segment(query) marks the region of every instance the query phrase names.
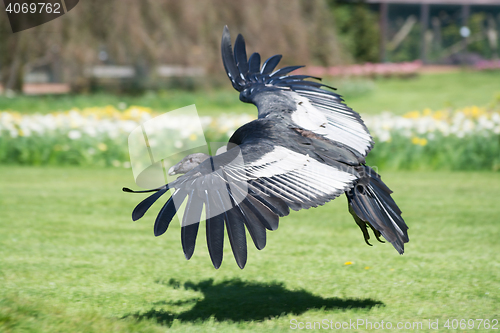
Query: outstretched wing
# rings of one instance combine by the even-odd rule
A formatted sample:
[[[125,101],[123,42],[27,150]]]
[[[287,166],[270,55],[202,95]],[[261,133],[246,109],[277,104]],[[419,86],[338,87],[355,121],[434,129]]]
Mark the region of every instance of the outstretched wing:
[[[247,57],[244,40],[241,34],[237,37],[233,51],[229,31],[226,25],[223,32],[221,48],[223,61],[226,72],[231,81],[234,88],[240,92],[240,97],[242,101],[255,104],[258,108],[260,118],[266,117],[271,113],[282,112],[286,110],[291,112],[291,120],[296,125],[344,145],[357,152],[362,156],[366,156],[373,146],[373,141],[359,114],[346,105],[340,95],[336,94],[332,88],[320,82],[306,79],[321,79],[305,75],[288,75],[293,71],[304,66],[290,66],[275,70],[276,67],[281,59],[281,55],[276,55],[269,58],[260,67],[260,57],[259,53],[253,53],[247,61]]]
[[[174,192],[161,210],[156,219],[154,229],[156,237],[164,233],[183,202],[187,201],[182,221],[182,245],[187,260],[192,256],[203,209],[205,208],[207,240],[210,257],[215,268],[220,267],[222,260],[224,232],[224,224],[227,231],[233,253],[240,268],[244,267],[247,259],[245,226],[257,248],[262,250],[266,243],[266,230],[277,230],[279,217],[289,215],[289,208],[296,210],[315,207],[335,198],[351,188],[358,176],[355,170],[342,170],[342,164],[331,161],[327,164],[314,158],[279,145],[272,141],[258,140],[254,138],[220,155],[211,157],[194,169],[162,188],[139,204],[132,214],[134,220],[140,219],[156,200],[170,189]]]

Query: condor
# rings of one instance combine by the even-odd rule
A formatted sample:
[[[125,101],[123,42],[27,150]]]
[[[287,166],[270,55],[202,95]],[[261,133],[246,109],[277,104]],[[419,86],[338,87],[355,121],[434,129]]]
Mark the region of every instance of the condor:
[[[266,230],[277,230],[279,218],[289,214],[290,210],[308,209],[322,205],[345,193],[348,200],[348,208],[368,244],[368,228],[372,229],[378,241],[382,235],[401,255],[404,251],[404,243],[408,242],[408,228],[401,216],[401,211],[390,196],[392,192],[373,169],[365,165],[365,157],[373,146],[373,141],[359,114],[347,106],[341,97],[316,77],[289,74],[302,66],[290,66],[275,70],[282,55],[272,56],[262,64],[258,52],[247,58],[243,35],[238,35],[233,50],[227,26],[223,32],[221,48],[224,67],[233,87],[240,92],[240,101],[254,104],[258,110],[258,118],[237,129],[226,147],[214,157],[198,153],[187,156],[169,170],[170,174],[183,174],[175,180],[159,188],[147,191],[133,191],[124,187],[125,192],[156,192],[137,205],[132,214],[133,221],[140,219],[156,200],[169,190],[174,191],[156,218],[154,232],[156,236],[163,234],[182,203],[186,201],[181,230],[182,247],[186,258],[190,259],[193,253],[203,209],[205,213],[207,246],[214,267],[219,269],[223,258],[224,232],[226,228],[234,257],[239,267],[244,269],[247,259],[246,229],[258,250],[266,246]]]

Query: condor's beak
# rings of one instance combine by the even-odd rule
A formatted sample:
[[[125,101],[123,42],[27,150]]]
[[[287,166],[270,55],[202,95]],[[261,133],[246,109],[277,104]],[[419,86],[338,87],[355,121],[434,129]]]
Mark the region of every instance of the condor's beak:
[[[176,165],[172,166],[168,171],[168,175],[172,176],[175,175],[176,175]]]

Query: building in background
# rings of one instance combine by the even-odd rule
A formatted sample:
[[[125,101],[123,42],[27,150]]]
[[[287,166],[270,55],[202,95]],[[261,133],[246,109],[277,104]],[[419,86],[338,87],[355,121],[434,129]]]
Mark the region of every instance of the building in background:
[[[464,64],[474,65],[488,59],[495,59],[499,58],[500,0],[366,0],[371,9],[379,12],[380,24],[380,60],[394,62],[420,59],[425,63]]]

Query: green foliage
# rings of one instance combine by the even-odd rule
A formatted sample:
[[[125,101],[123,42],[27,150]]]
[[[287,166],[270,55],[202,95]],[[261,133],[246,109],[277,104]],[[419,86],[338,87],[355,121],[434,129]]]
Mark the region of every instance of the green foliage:
[[[433,62],[441,62],[445,60],[449,61],[448,57],[465,53],[472,53],[480,56],[486,59],[490,59],[496,55],[488,40],[487,31],[489,25],[496,25],[494,17],[484,12],[477,12],[470,15],[467,26],[470,30],[470,35],[469,40],[465,48],[461,47],[461,43],[465,42],[463,37],[460,34],[461,23],[457,16],[451,17],[445,14],[441,16],[429,18],[437,22],[437,26],[431,23],[427,32],[431,38],[429,41],[427,59]],[[394,50],[388,53],[388,59],[395,62],[408,61],[419,59],[422,45],[421,27],[420,23],[416,23],[404,41]],[[405,22],[401,16],[391,22],[393,26],[394,33],[399,30]],[[499,43],[500,39],[496,41]]]
[[[27,137],[19,137],[14,140],[6,139],[5,134],[0,137],[0,163],[7,164],[34,165],[69,165],[92,166],[123,166],[124,162],[129,161],[129,157],[126,136],[114,140],[106,136],[101,136],[96,138],[92,138],[87,136],[77,140],[72,140],[68,138],[67,133],[58,133],[42,135],[35,135]]]
[[[167,89],[169,90],[149,91],[140,95],[130,95],[106,93],[84,94],[50,95],[33,96],[17,95],[10,97],[0,95],[0,110],[5,111],[16,111],[29,114],[38,113],[46,114],[45,113],[70,110],[74,108],[81,109],[95,107],[104,107],[111,105],[119,109],[124,109],[132,105],[139,105],[150,108],[158,112],[168,112],[189,105],[196,104],[199,115],[217,115],[221,113],[252,113],[256,111],[255,106],[240,102],[238,94],[234,89],[220,89],[214,90],[210,89],[198,90],[194,92],[175,89]],[[229,81],[225,81],[229,86]]]
[[[470,30],[470,39],[477,39],[467,44],[466,48],[462,51],[468,52],[472,52],[481,56],[487,59],[491,58],[494,54],[486,37],[487,21],[487,17],[486,13],[480,12],[471,15],[468,22],[468,26]],[[463,40],[460,34],[460,30],[461,24],[454,21],[442,27],[442,44],[443,48],[449,47],[462,42]],[[435,56],[439,56],[439,52]]]
[[[410,79],[354,79],[326,82],[339,88],[339,92],[344,95],[349,106],[366,116],[384,111],[400,114],[427,108],[435,110],[460,108],[467,105],[487,105],[496,95],[500,96],[497,83],[498,71],[486,72],[461,72],[423,75]],[[91,137],[80,126],[82,137],[76,140],[70,139],[68,135],[71,128],[47,131],[40,134],[34,131],[28,137],[17,124],[14,136],[6,127],[0,128],[0,163],[9,164],[42,165],[122,166],[129,166],[127,137],[129,132],[123,131],[118,135],[110,137],[108,131]],[[413,144],[410,137],[400,137],[398,133],[394,133],[392,142],[377,140],[376,148],[369,155],[370,163],[398,169],[498,170],[500,150],[498,136],[486,139],[482,134],[460,138],[454,136],[442,137],[438,135],[425,146]],[[179,91],[167,91],[139,96],[91,95],[48,96],[35,97],[21,96],[12,98],[0,97],[0,107],[20,110],[26,113],[40,112],[45,113],[50,110],[94,107],[104,113],[109,107],[101,107],[111,103],[122,109],[134,104],[152,107],[157,114],[195,103],[200,114],[220,115],[221,111],[255,115],[255,106],[239,102],[237,92],[226,90],[191,93]],[[237,116],[217,116],[218,121],[204,128],[208,142],[223,142],[228,140],[231,131],[251,119],[243,117],[240,121]],[[110,107],[117,115],[125,120],[127,112]],[[498,100],[497,105],[489,104],[488,109],[498,109]],[[374,135],[378,127],[369,126]],[[5,125],[0,112],[0,126]],[[22,123],[29,128],[30,122]],[[94,128],[100,123],[91,123]]]
[[[335,23],[340,42],[357,63],[374,62],[379,62],[379,43],[380,35],[377,14],[369,10],[368,6],[362,2],[358,2],[354,4],[343,4],[336,1],[332,1],[330,6],[335,19]]]
[[[478,34],[482,34],[485,36],[481,40],[475,41],[471,43],[467,46],[467,51],[476,53],[489,60],[494,54],[491,48],[486,36],[487,24],[487,17],[486,13],[482,12],[483,13],[475,13],[472,15],[470,17],[468,25],[471,31],[471,35]],[[500,42],[499,38],[496,43]]]
[[[212,76],[219,78],[226,77],[221,65],[220,50],[221,33],[224,26],[228,25],[235,39],[237,33],[242,33],[247,39],[249,52],[258,51],[265,57],[278,53],[285,54],[287,62],[308,64],[318,61],[325,65],[339,64],[342,60],[342,51],[336,41],[335,31],[332,27],[332,17],[324,0],[313,1],[259,0],[238,2],[223,0],[211,0],[200,2],[196,0],[152,0],[134,1],[112,0],[87,0],[85,4],[77,6],[74,11],[49,23],[30,29],[26,33],[12,34],[5,15],[0,22],[0,80],[5,88],[19,91],[22,86],[23,69],[30,67],[53,66],[63,76],[62,81],[71,84],[75,91],[88,91],[102,85],[93,83],[86,72],[91,66],[107,64],[135,66],[138,76],[128,84],[113,83],[102,88],[132,91],[141,91],[146,86],[157,85],[156,66],[165,64],[204,68]],[[183,87],[190,88],[197,85],[188,79],[177,80]],[[98,56],[101,50],[108,53],[107,60],[101,61]]]
[[[485,170],[500,171],[500,135],[477,135],[460,138],[453,136],[445,136],[438,134],[434,134],[435,136],[431,142],[425,139],[426,145],[415,144],[407,137],[395,135],[391,141],[380,142],[376,142],[375,148],[371,151],[367,158],[367,163],[371,165],[376,165],[382,169],[403,170]]]
[[[473,107],[456,112],[454,116],[446,116],[444,111],[438,111],[434,114],[429,110],[425,117],[416,116],[411,119],[386,115],[366,117],[365,121],[377,143],[375,148],[368,156],[369,163],[395,170],[500,170],[500,113],[489,114],[483,109]],[[125,112],[123,119],[112,122],[108,119],[86,122],[84,112],[80,115],[74,112],[70,118],[55,114],[56,122],[64,123],[71,119],[72,128],[62,126],[53,130],[43,127],[45,120],[29,117],[16,122],[8,120],[14,116],[7,114],[0,115],[0,139],[0,163],[7,164],[38,165],[68,165],[130,167],[128,148],[128,133],[141,123],[131,123]],[[238,127],[252,119],[247,117],[239,118],[224,116],[216,119],[206,117],[205,138],[206,142],[227,142],[232,132]],[[170,147],[186,147],[192,138],[189,133],[184,133],[182,127],[175,128],[171,127],[166,137],[159,139],[162,145]],[[175,164],[183,157],[175,156],[166,161],[168,166]],[[95,129],[89,132],[89,126]],[[124,126],[130,126],[125,132]]]
[[[475,318],[498,319],[500,304],[498,293],[500,286],[498,209],[499,176],[490,172],[387,172],[380,168],[383,179],[391,189],[409,227],[410,240],[402,257],[390,245],[374,242],[373,247],[365,245],[362,235],[347,211],[345,197],[339,198],[319,208],[296,212],[281,220],[280,229],[268,233],[268,245],[263,251],[256,251],[249,238],[249,261],[244,271],[237,267],[226,238],[223,265],[218,271],[212,267],[206,246],[204,224],[200,228],[196,251],[190,261],[185,260],[181,250],[179,222],[173,221],[165,234],[155,239],[152,231],[155,217],[166,198],[152,207],[142,220],[132,223],[130,216],[133,207],[146,196],[122,193],[121,186],[134,186],[131,170],[119,169],[0,166],[0,178],[2,217],[0,232],[0,330],[5,333],[24,332],[205,332],[289,332],[291,319],[305,322],[325,319],[342,322],[357,319],[398,322],[414,321],[423,323],[422,332],[430,332],[427,319],[438,320],[441,328],[447,319]]]
[[[388,61],[393,62],[402,62],[413,61],[420,58],[421,42],[421,25],[418,23],[416,23],[408,35],[401,43],[396,49],[391,52],[387,52]],[[401,28],[402,22],[400,27],[399,25],[398,28]]]

